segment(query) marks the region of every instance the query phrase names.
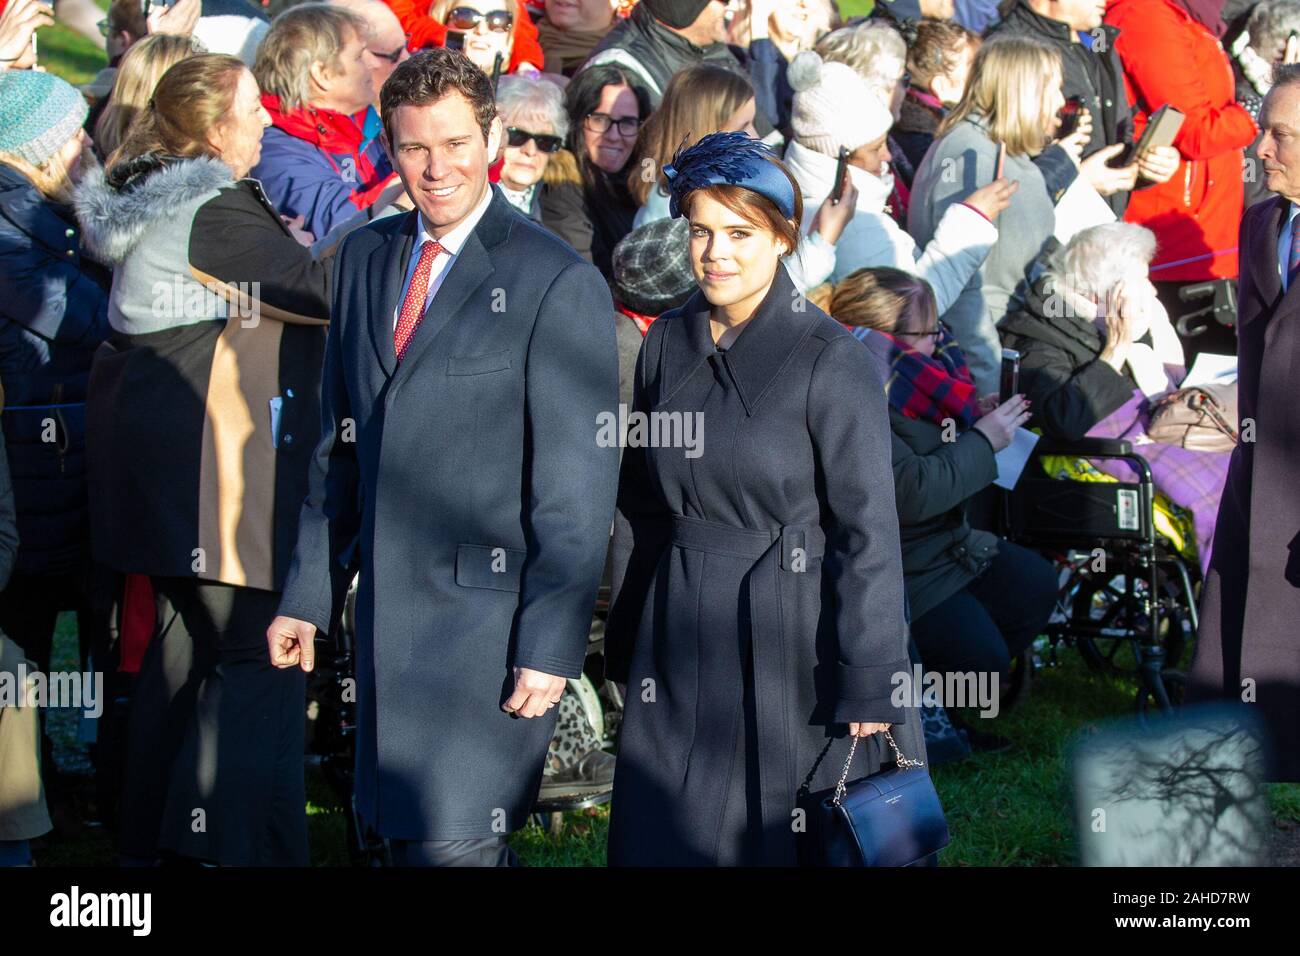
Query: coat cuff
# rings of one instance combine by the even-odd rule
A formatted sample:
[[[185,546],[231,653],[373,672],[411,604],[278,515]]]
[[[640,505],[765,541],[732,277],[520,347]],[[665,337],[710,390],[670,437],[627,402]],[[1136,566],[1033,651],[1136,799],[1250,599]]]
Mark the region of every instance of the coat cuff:
[[[907,721],[907,699],[896,705],[893,700],[896,684],[895,675],[910,675],[912,666],[910,660],[904,658],[887,665],[856,666],[840,663],[837,667],[837,696],[832,720],[837,723],[862,722],[881,722],[902,725]]]
[[[282,603],[277,610],[277,616],[286,616],[313,624],[322,635],[328,635],[330,631],[330,621],[326,618],[322,618],[316,611],[302,607]]]
[[[1045,185],[1054,205],[1059,202],[1068,188],[1078,176],[1078,168],[1070,154],[1058,144],[1052,144],[1032,160],[1043,177]]]

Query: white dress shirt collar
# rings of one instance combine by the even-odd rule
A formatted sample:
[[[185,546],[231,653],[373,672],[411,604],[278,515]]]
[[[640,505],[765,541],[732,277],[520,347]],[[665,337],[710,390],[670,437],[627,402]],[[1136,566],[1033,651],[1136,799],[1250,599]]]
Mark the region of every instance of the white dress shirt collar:
[[[444,250],[452,256],[458,255],[461,249],[471,233],[485,213],[493,198],[492,184],[488,183],[484,195],[478,204],[460,224],[438,240]],[[434,240],[434,236],[429,231],[421,213],[417,213],[419,229],[412,255],[417,255],[424,242]]]

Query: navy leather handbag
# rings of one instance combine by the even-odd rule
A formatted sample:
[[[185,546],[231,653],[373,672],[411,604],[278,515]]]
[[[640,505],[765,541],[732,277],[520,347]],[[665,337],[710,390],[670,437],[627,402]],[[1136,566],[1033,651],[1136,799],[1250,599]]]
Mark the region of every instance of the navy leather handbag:
[[[949,841],[949,833],[938,795],[923,762],[903,757],[888,729],[883,733],[895,755],[896,767],[846,783],[859,738],[855,737],[836,787],[811,793],[807,788],[817,765],[800,790],[798,805],[805,810],[807,828],[800,841],[800,863],[810,866],[863,867],[896,867],[931,863]]]

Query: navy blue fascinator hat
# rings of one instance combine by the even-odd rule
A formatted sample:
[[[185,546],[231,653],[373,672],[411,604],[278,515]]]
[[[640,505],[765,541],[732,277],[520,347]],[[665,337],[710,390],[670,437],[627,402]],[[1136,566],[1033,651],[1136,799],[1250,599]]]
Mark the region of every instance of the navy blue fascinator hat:
[[[691,191],[709,186],[729,184],[746,188],[771,200],[787,219],[795,219],[795,194],[793,185],[781,167],[772,162],[776,156],[766,145],[742,132],[721,132],[707,135],[685,150],[678,150],[671,162],[662,168],[670,190],[670,214],[674,218],[684,215],[679,203]]]

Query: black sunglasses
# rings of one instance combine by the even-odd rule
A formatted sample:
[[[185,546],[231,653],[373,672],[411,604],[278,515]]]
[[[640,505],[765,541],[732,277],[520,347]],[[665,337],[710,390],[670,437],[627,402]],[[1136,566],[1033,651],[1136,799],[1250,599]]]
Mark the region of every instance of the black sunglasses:
[[[513,22],[513,15],[507,11],[497,10],[486,14],[469,7],[456,7],[447,14],[445,25],[451,29],[468,32],[476,29],[480,22],[486,21],[487,28],[492,31],[501,32],[508,32]]]
[[[560,150],[563,145],[562,139],[558,136],[546,134],[538,134],[516,127],[507,127],[508,146],[514,148],[521,148],[530,140],[534,141],[541,152],[551,154]]]

